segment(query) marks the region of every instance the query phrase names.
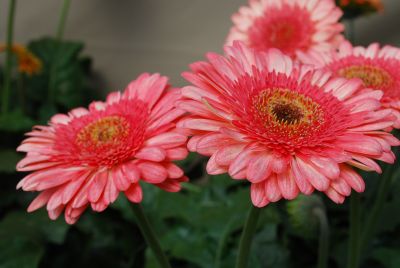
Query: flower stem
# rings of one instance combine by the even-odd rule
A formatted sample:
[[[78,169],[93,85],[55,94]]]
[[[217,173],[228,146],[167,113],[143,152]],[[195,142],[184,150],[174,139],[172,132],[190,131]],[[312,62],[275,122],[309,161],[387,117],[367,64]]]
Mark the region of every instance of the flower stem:
[[[257,222],[259,218],[261,210],[261,208],[258,208],[252,205],[251,209],[248,216],[242,233],[239,245],[239,251],[236,266],[236,268],[246,268],[247,266],[249,254],[251,246],[252,239],[257,227]]]
[[[61,12],[60,18],[57,30],[56,39],[59,41],[61,41],[63,37],[66,21],[70,5],[71,0],[64,0],[63,6]]]
[[[348,259],[347,268],[359,268],[360,243],[360,215],[360,195],[357,193],[352,193],[350,199],[350,233],[349,242]]]
[[[2,102],[2,108],[1,110],[2,114],[6,114],[8,112],[9,104],[10,91],[11,85],[12,63],[12,52],[13,34],[13,30],[15,14],[16,0],[10,0],[9,2],[8,25],[7,25],[6,48],[5,62],[4,79],[3,91]]]
[[[62,7],[56,35],[55,55],[51,64],[49,72],[48,94],[48,102],[50,105],[54,103],[55,95],[55,82],[56,84],[55,75],[57,65],[58,53],[60,44],[63,38],[66,22],[66,20],[68,13],[71,1],[72,0],[64,0],[63,7]]]
[[[390,190],[391,182],[392,184],[393,179],[398,177],[400,172],[400,168],[394,169],[394,165],[391,165],[385,172],[384,176],[381,179],[379,187],[377,196],[375,200],[372,208],[366,220],[365,226],[362,233],[361,242],[361,251],[365,250],[373,236],[379,219],[380,214],[384,205],[384,203]]]
[[[315,210],[314,208],[314,214],[318,217],[319,221],[320,234],[319,239],[319,245],[318,264],[317,268],[326,268],[328,267],[329,247],[329,234],[330,236],[329,225],[328,220],[325,212],[320,208],[316,208]]]
[[[154,254],[158,261],[161,268],[171,268],[171,267],[168,260],[161,247],[156,235],[144,213],[142,206],[139,204],[134,204],[132,205],[133,211],[137,220],[137,223],[148,245],[152,250]]]

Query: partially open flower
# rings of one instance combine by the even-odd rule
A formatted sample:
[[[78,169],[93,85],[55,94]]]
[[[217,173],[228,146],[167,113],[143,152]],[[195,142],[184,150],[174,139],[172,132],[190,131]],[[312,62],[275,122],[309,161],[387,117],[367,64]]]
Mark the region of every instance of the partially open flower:
[[[123,192],[130,201],[137,203],[142,201],[142,191],[139,181],[156,185],[162,189],[173,192],[180,190],[180,183],[188,180],[183,171],[171,161],[184,159],[187,155],[186,143],[187,137],[176,131],[175,122],[183,114],[183,110],[175,108],[174,104],[180,97],[180,89],[170,89],[167,83],[167,78],[157,75],[143,74],[131,82],[123,93],[115,92],[108,95],[106,102],[93,102],[88,109],[78,108],[70,111],[68,115],[58,114],[52,117],[48,126],[36,126],[33,130],[16,150],[27,153],[26,157],[17,164],[17,171],[34,171],[20,181],[17,187],[27,191],[42,191],[30,205],[27,211],[33,211],[47,204],[50,219],[56,219],[65,209],[65,220],[71,224],[76,221],[89,204],[96,211],[102,211],[118,197],[119,192]]]
[[[334,50],[328,53],[320,53],[316,52],[310,53],[299,53],[297,58],[304,63],[313,65],[319,68],[323,68],[327,71],[332,71],[335,75],[347,78],[358,78],[362,80],[364,87],[380,90],[384,93],[381,100],[383,107],[391,108],[397,119],[394,125],[395,128],[400,128],[400,49],[389,45],[381,47],[376,42],[364,48],[360,46],[354,47],[347,41],[343,41],[339,47],[338,51]]]
[[[34,74],[39,74],[42,68],[42,63],[38,57],[37,57],[25,47],[20,45],[16,44],[12,46],[11,51],[16,55],[18,62],[18,68],[19,72],[24,73],[30,76]],[[5,51],[6,47],[5,45],[1,45],[0,48],[0,52]]]
[[[391,150],[391,146],[400,144],[398,140],[382,129],[392,126],[395,119],[390,110],[380,108],[381,91],[366,90],[359,79],[332,78],[331,73],[296,64],[290,58],[276,49],[258,52],[237,41],[233,46],[225,46],[226,57],[211,53],[208,54],[208,62],[198,62],[191,65],[192,72],[183,73],[184,77],[194,85],[182,88],[183,99],[176,105],[192,114],[182,119],[177,126],[189,130],[192,136],[188,144],[188,149],[210,157],[206,170],[211,174],[219,174],[228,172],[233,179],[245,179],[251,182],[251,198],[255,206],[262,207],[281,198],[294,199],[299,193],[310,194],[315,190],[324,192],[335,202],[342,203],[353,189],[358,192],[364,191],[364,181],[354,169],[355,167],[370,171],[382,172],[375,160],[381,160],[390,163],[394,162],[395,157]]]
[[[295,0],[284,0],[280,1],[272,0],[249,0],[249,6],[244,6],[240,8],[238,13],[234,14],[232,18],[234,25],[231,29],[226,42],[229,46],[235,40],[239,40],[251,47],[260,50],[266,50],[269,48],[278,48],[283,52],[291,56],[295,56],[295,51],[327,51],[335,47],[344,37],[340,34],[345,27],[338,21],[342,15],[342,11],[336,6],[334,0],[317,0],[313,1]]]

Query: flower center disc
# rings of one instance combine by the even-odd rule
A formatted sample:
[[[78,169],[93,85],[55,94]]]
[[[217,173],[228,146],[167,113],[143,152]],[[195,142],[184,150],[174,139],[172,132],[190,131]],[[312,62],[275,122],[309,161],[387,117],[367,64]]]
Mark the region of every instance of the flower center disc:
[[[87,147],[91,147],[98,148],[106,146],[114,145],[118,144],[129,135],[130,130],[130,126],[128,122],[125,118],[117,116],[109,116],[100,119],[89,124],[80,130],[76,137],[76,141],[79,146]]]
[[[298,49],[305,49],[309,47],[312,42],[312,36],[315,30],[308,11],[303,8],[296,5],[292,6],[284,4],[283,7],[268,9],[268,12],[256,19],[249,31],[249,40],[252,47],[263,50],[269,48],[277,48],[290,55],[294,53]]]
[[[341,76],[349,79],[354,78],[360,78],[363,82],[364,86],[368,87],[377,88],[381,88],[387,86],[391,83],[391,77],[388,72],[381,68],[373,66],[367,65],[354,65],[352,66],[344,67],[337,72]]]
[[[290,103],[278,103],[271,105],[271,109],[272,113],[274,116],[276,121],[285,122],[288,124],[293,124],[299,121],[303,118],[303,114],[300,108]]]

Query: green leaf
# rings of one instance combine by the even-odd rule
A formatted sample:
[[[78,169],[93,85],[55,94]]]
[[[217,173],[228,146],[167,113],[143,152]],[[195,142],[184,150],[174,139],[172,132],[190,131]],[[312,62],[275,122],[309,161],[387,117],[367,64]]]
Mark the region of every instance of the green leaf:
[[[1,150],[0,153],[0,160],[1,158],[0,165],[0,172],[9,173],[14,173],[16,169],[16,165],[21,158],[21,155],[16,152],[17,151],[11,150]]]
[[[1,131],[12,132],[21,132],[26,131],[30,129],[34,123],[35,122],[28,117],[23,114],[20,110],[16,110],[16,111],[11,112],[4,115],[0,115],[0,129]]]
[[[375,250],[372,255],[377,260],[383,264],[387,268],[396,268],[400,267],[400,258],[399,251],[400,253],[400,248],[382,248]]]
[[[61,220],[51,221],[45,212],[41,211],[30,214],[20,211],[15,211],[8,214],[0,223],[0,248],[2,249],[0,252],[0,262],[3,266],[0,267],[14,268],[28,267],[26,268],[36,267],[44,252],[45,241],[49,241],[55,243],[62,243],[69,226]]]
[[[40,58],[43,64],[42,72],[38,75],[28,78],[28,93],[30,97],[40,104],[48,102],[48,98],[42,96],[48,96],[51,90],[55,98],[55,103],[48,103],[49,106],[56,105],[66,110],[78,106],[86,105],[93,95],[94,90],[91,90],[88,84],[90,73],[90,59],[80,56],[83,49],[83,44],[78,42],[65,41],[59,42],[51,38],[44,38],[33,41],[29,44],[29,49]]]

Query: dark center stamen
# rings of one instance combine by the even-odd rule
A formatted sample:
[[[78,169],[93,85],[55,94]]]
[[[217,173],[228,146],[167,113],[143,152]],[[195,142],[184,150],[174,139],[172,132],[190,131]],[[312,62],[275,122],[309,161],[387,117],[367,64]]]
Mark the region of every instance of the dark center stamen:
[[[273,105],[272,111],[277,120],[282,122],[286,122],[289,124],[293,124],[299,121],[303,118],[303,114],[300,108],[290,103],[277,103]]]

